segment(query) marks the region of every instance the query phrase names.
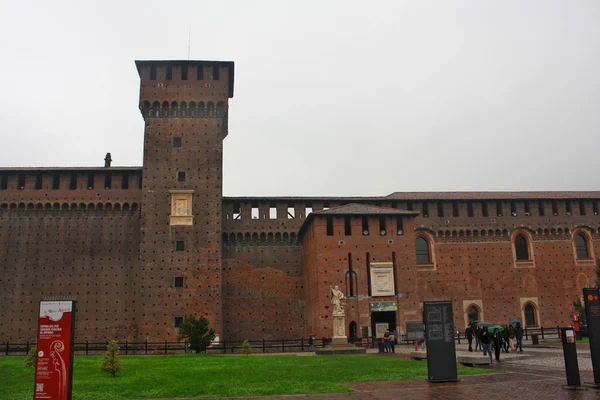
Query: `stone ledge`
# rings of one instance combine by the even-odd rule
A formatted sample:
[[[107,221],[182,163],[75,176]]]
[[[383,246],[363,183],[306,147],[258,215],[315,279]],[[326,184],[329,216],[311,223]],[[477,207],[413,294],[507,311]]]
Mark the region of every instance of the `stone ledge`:
[[[459,355],[457,358],[459,363],[463,364],[464,365],[488,365],[490,364],[490,360],[488,356],[486,356],[480,355],[482,356],[474,355]]]
[[[411,351],[410,354],[411,358],[417,360],[423,360],[427,359],[427,352],[425,351]]]
[[[362,347],[358,347],[349,345],[341,346],[329,346],[320,348],[316,348],[315,351],[316,355],[328,355],[349,354],[366,354],[366,348]]]

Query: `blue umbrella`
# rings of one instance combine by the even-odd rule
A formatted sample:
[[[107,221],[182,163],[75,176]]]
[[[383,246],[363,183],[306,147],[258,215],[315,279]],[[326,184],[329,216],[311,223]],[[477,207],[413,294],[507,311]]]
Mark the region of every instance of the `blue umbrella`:
[[[520,323],[521,321],[517,319],[513,320],[509,322],[508,321],[508,325],[516,325],[516,323]]]

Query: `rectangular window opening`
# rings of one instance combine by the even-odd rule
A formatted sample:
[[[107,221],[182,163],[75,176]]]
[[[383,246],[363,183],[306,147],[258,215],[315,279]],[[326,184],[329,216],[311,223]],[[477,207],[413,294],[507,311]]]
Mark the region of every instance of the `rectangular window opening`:
[[[453,217],[459,217],[459,209],[457,200],[452,202],[452,207]]]
[[[171,65],[167,65],[166,68],[166,80],[172,80],[172,67]]]
[[[109,172],[105,174],[105,178],[104,187],[106,189],[111,189],[112,183],[112,174]]]
[[[43,179],[42,172],[38,172],[36,175],[36,178],[35,189],[38,190],[42,189],[42,185]]]
[[[334,232],[333,227],[333,217],[329,216],[327,216],[326,219],[326,224],[327,236],[333,236]]]
[[[328,210],[330,207],[330,203],[328,202],[324,202],[323,205],[323,210]]]
[[[352,266],[352,253],[348,253],[348,272],[349,288],[348,292],[350,297],[354,297],[356,295],[355,291],[355,287],[356,285],[354,272]]]
[[[94,189],[94,175],[93,173],[89,173],[88,175],[87,184],[87,189],[89,190]]]
[[[7,173],[3,173],[1,174],[0,175],[0,190],[6,190],[8,185],[8,175]]]
[[[510,206],[511,204],[511,215],[514,217],[518,216],[517,215],[517,205],[516,201],[511,201]]]
[[[53,174],[53,178],[52,189],[55,190],[59,189],[60,185],[60,172],[59,174],[58,172]]]
[[[585,202],[584,200],[579,200],[579,213],[581,216],[585,216],[586,215],[586,211]]]
[[[269,219],[277,219],[277,211],[276,204],[270,204],[269,213]]]
[[[345,236],[350,236],[352,235],[351,222],[351,217],[349,216],[345,216],[344,219],[344,224]]]
[[[422,214],[424,218],[428,218],[429,214],[428,204],[427,202],[423,202],[422,205]]]
[[[77,189],[77,173],[71,173],[70,180],[69,188],[70,190],[74,190]]]
[[[305,217],[307,217],[313,212],[313,208],[311,203],[307,203],[305,209]]]
[[[437,205],[438,217],[444,217],[444,211],[443,202],[438,202]]]
[[[260,217],[258,205],[257,203],[252,203],[251,214],[251,219],[259,219]]]
[[[364,216],[362,218],[362,234],[365,236],[369,235],[369,224],[368,217]]]
[[[197,70],[197,75],[196,79],[199,80],[203,80],[204,78],[204,67],[202,64],[198,64],[197,67],[196,72]]]
[[[233,219],[241,219],[241,205],[239,202],[235,202],[233,206]]]
[[[290,203],[287,208],[287,219],[294,219],[295,217],[295,211],[294,204]]]
[[[128,189],[129,187],[129,173],[126,171],[125,170],[122,174],[121,187],[121,189]]]
[[[569,216],[573,215],[572,214],[572,202],[570,200],[566,200],[566,214]]]
[[[213,65],[213,80],[218,81],[220,78],[220,73],[219,66],[220,65],[217,64]]]
[[[177,240],[179,241],[176,241],[176,251],[182,252],[185,251],[185,242],[181,240]]]
[[[182,146],[182,138],[180,137],[174,137],[173,140],[173,148],[181,148]]]
[[[531,215],[531,205],[529,200],[525,200],[524,203],[524,207],[526,217]]]
[[[180,182],[185,182],[186,180],[186,172],[184,171],[178,171],[177,174],[177,181]]]
[[[175,328],[179,328],[183,323],[183,317],[181,316],[178,316],[174,317],[174,326]]]
[[[386,218],[385,216],[381,216],[379,217],[380,235],[386,235],[387,232],[386,227]]]
[[[599,204],[598,200],[594,200],[592,203],[593,207],[593,213],[594,215],[598,215],[599,213]]]
[[[544,201],[540,200],[539,202],[538,200],[538,210],[539,216],[545,216],[545,210]]]
[[[26,176],[24,172],[20,172],[18,175],[18,187],[21,191],[22,190],[25,188],[25,184]]]
[[[554,216],[558,216],[559,214],[558,205],[558,201],[554,200],[552,200],[552,212]]]
[[[157,78],[157,69],[155,65],[152,65],[150,68],[150,80],[156,80]]]
[[[187,64],[183,64],[181,68],[181,80],[188,80],[188,66]]]
[[[496,213],[498,217],[504,216],[503,215],[503,208],[502,201],[497,201],[496,204]]]
[[[488,207],[488,203],[484,201],[481,203],[482,207],[482,214],[484,217],[488,217],[489,215]]]
[[[403,235],[403,221],[401,216],[397,216],[396,219],[397,230],[397,235]]]
[[[411,201],[407,201],[407,205],[406,208],[408,211],[412,211],[413,210],[413,206]]]
[[[472,201],[468,201],[467,204],[467,211],[468,217],[472,217],[474,216],[473,203]]]

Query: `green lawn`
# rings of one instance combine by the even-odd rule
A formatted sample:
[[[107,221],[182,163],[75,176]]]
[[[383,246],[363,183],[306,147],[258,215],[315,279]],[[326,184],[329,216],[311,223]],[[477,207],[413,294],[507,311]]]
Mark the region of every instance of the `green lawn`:
[[[369,355],[309,356],[264,356],[169,355],[165,356],[122,356],[124,371],[114,378],[102,373],[98,368],[100,356],[75,356],[74,371],[73,400],[101,400],[124,399],[246,396],[346,392],[350,391],[343,383],[347,382],[423,378],[427,376],[427,362]],[[30,400],[33,396],[33,371],[23,367],[24,357],[6,357],[0,357],[0,400]],[[492,372],[484,369],[459,366],[459,376]]]
[[[543,343],[548,344],[562,344],[562,343],[561,339],[545,339],[543,342]],[[589,337],[583,337],[582,340],[577,340],[576,343],[579,344],[589,344]]]

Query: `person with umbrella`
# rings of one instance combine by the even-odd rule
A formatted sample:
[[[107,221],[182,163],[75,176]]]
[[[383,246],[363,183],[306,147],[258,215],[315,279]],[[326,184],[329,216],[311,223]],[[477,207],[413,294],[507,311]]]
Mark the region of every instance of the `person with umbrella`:
[[[523,352],[522,347],[523,333],[524,333],[520,322],[519,320],[516,324],[515,332],[517,344],[517,348],[521,353]]]
[[[493,332],[493,340],[495,355],[496,362],[500,362],[500,354],[503,344],[503,336],[500,332],[499,327],[495,326]]]
[[[490,364],[493,360],[492,359],[491,340],[490,335],[488,331],[489,330],[482,326],[481,341],[483,348],[483,355],[486,356],[489,352]]]
[[[468,325],[465,331],[465,335],[468,341],[468,351],[471,352],[473,351],[472,347],[473,333],[473,329],[471,325]]]

